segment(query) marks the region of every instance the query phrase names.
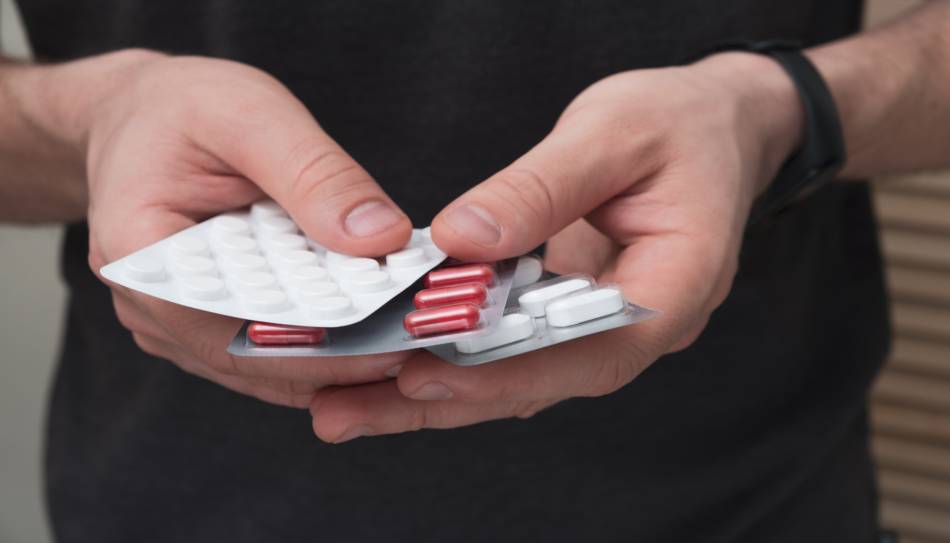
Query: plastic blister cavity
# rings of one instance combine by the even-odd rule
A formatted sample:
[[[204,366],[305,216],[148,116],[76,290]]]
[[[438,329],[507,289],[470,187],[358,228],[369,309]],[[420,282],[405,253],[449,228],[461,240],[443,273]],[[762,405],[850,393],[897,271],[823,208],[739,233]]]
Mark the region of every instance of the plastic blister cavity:
[[[504,316],[496,327],[488,333],[460,339],[456,342],[430,346],[426,349],[444,360],[457,365],[476,365],[514,356],[650,319],[657,315],[657,311],[641,307],[626,301],[620,289],[614,285],[599,286],[590,276],[570,275],[551,279],[513,290]]]
[[[160,299],[205,311],[253,321],[312,327],[342,327],[362,321],[415,282],[446,257],[432,242],[427,229],[414,231],[407,247],[380,259],[357,257],[331,252],[304,236],[282,208],[272,201],[254,203],[249,210],[217,216],[142,249],[102,268],[101,275],[113,282]]]
[[[320,345],[313,347],[275,347],[259,345],[248,339],[246,330],[242,329],[230,344],[228,351],[237,356],[332,356],[363,355],[406,350],[454,341],[489,333],[503,317],[511,288],[517,275],[535,282],[542,274],[539,259],[529,256],[504,261],[491,265],[492,279],[488,287],[482,282],[457,284],[438,288],[453,289],[455,296],[447,298],[440,293],[441,301],[428,300],[431,306],[418,310],[415,305],[419,293],[437,289],[408,290],[398,296],[373,316],[356,325],[328,330],[326,338]],[[471,265],[459,265],[433,270],[431,273]],[[475,297],[466,301],[456,301],[463,293]],[[479,289],[485,289],[484,302],[476,303],[481,296]],[[424,313],[419,317],[420,311],[435,313]],[[407,320],[411,322],[406,330]]]

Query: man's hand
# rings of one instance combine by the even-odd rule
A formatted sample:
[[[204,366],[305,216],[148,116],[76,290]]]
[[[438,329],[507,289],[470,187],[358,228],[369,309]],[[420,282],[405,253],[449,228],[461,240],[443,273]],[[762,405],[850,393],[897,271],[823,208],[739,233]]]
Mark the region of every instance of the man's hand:
[[[334,250],[358,255],[379,255],[399,249],[410,239],[411,223],[368,174],[319,127],[305,107],[283,86],[262,71],[232,62],[202,58],[175,58],[147,52],[131,51],[85,60],[80,63],[113,62],[121,56],[120,68],[106,74],[106,92],[79,116],[87,159],[90,241],[89,263],[93,270],[214,214],[244,206],[268,195],[284,206],[306,234]],[[223,350],[240,326],[240,321],[166,303],[112,284],[116,313],[144,351],[173,362],[183,369],[227,387],[275,403],[303,407],[308,405],[313,391],[328,384],[350,384],[381,380],[405,355],[336,359],[243,359],[230,356]]]
[[[558,273],[587,272],[603,282],[617,283],[629,299],[664,312],[658,319],[479,367],[456,367],[423,352],[406,361],[397,381],[318,391],[311,407],[316,434],[324,440],[337,442],[359,436],[400,432],[424,427],[448,428],[504,417],[526,417],[569,397],[606,395],[629,382],[661,355],[689,346],[730,290],[742,235],[753,199],[796,145],[800,131],[800,104],[791,81],[773,60],[748,54],[722,54],[689,67],[621,73],[592,85],[570,104],[549,136],[517,161],[450,204],[432,223],[435,242],[454,257],[475,260],[495,260],[523,253],[549,239],[545,266]]]

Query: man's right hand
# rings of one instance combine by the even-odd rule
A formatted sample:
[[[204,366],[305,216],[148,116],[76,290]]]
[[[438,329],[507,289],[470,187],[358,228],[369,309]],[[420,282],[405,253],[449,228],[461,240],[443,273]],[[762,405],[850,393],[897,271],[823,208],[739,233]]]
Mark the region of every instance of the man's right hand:
[[[333,250],[358,255],[378,255],[397,250],[406,244],[411,232],[411,223],[364,169],[321,129],[304,105],[274,78],[252,67],[229,61],[195,57],[172,57],[145,51],[125,51],[64,65],[64,69],[116,67],[103,73],[100,93],[72,117],[79,128],[88,177],[89,266],[97,273],[100,267],[212,215],[246,205],[269,195],[286,209],[307,235]],[[118,317],[144,351],[177,364],[180,368],[234,390],[278,404],[306,407],[314,390],[325,385],[371,382],[391,376],[405,355],[312,360],[298,359],[235,358],[223,350],[240,325],[238,320],[184,308],[110,284]]]

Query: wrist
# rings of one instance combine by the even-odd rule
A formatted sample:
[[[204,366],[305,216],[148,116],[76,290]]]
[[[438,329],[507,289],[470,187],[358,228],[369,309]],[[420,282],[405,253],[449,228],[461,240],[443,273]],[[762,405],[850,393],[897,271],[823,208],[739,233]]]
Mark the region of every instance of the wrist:
[[[710,56],[693,65],[698,70],[715,79],[730,91],[730,95],[734,98],[746,144],[758,154],[759,169],[752,178],[753,194],[757,196],[766,190],[774,177],[784,163],[801,145],[803,131],[804,115],[802,104],[794,83],[778,62],[757,53],[727,52]]]

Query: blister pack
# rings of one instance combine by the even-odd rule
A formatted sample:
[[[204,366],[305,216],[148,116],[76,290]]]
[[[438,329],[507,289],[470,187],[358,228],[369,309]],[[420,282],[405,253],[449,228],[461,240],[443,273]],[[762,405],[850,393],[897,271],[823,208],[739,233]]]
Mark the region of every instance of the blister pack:
[[[249,210],[224,214],[195,225],[103,267],[100,274],[113,282],[157,298],[204,311],[249,320],[310,327],[339,327],[361,322],[445,259],[446,255],[433,244],[428,229],[414,231],[407,247],[381,259],[354,257],[329,251],[303,235],[284,210],[271,200],[252,204]]]
[[[507,358],[572,340],[640,322],[655,317],[659,312],[629,303],[617,286],[608,285],[600,286],[590,277],[583,275],[567,275],[549,279],[512,290],[505,314],[497,326],[488,333],[477,336],[462,338],[457,341],[426,347],[430,352],[452,364],[470,366]]]
[[[310,357],[364,355],[407,350],[477,337],[490,332],[501,321],[512,287],[533,283],[542,275],[542,266],[539,258],[528,256],[489,264],[457,264],[434,269],[425,276],[422,289],[405,291],[371,317],[353,326],[328,329],[290,327],[258,322],[246,323],[229,345],[228,352],[237,356],[248,357],[260,356],[277,357],[285,356]]]

